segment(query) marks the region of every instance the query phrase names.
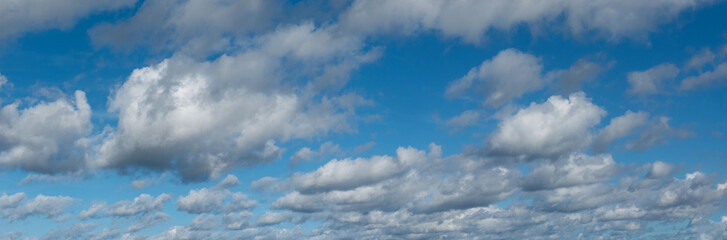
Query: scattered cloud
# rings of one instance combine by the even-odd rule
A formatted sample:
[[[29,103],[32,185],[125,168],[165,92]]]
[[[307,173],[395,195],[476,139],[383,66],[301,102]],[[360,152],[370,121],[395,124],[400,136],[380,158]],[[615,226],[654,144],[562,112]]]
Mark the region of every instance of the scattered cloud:
[[[470,92],[470,91],[477,96],[483,96],[485,105],[493,107],[498,107],[509,102],[513,99],[521,97],[523,94],[540,89],[543,85],[543,66],[538,58],[534,56],[515,49],[507,49],[500,52],[490,60],[485,61],[478,67],[472,68],[464,77],[449,84],[446,91],[445,96],[451,98],[461,96]]]
[[[638,71],[628,73],[627,79],[631,87],[628,91],[630,94],[637,95],[645,95],[662,93],[665,89],[664,85],[668,83],[668,81],[672,81],[676,78],[680,71],[674,64],[665,63],[640,72]]]

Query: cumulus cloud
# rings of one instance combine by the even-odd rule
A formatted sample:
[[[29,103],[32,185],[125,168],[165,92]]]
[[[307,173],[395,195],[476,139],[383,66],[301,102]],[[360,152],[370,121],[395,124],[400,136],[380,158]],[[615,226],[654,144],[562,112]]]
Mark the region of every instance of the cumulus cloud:
[[[235,56],[222,56],[211,62],[199,62],[183,57],[168,59],[156,65],[135,70],[111,99],[110,110],[119,114],[118,127],[105,137],[93,165],[100,168],[115,168],[123,171],[138,168],[157,170],[172,169],[186,182],[215,178],[235,167],[247,167],[277,159],[282,151],[275,142],[298,138],[308,138],[331,131],[349,131],[356,106],[371,104],[358,95],[320,96],[318,90],[345,80],[340,74],[330,75],[329,67],[335,68],[338,74],[342,64],[349,67],[369,60],[368,54],[360,52],[358,44],[345,38],[335,38],[325,29],[316,29],[311,23],[281,28],[272,34],[259,37],[259,45]],[[323,72],[285,72],[283,66],[290,61],[321,66]],[[290,87],[284,75],[301,76],[313,76],[313,81],[297,88]]]
[[[91,108],[87,102],[85,93],[77,90],[72,101],[62,98],[49,102],[42,101],[26,108],[20,108],[20,101],[3,106],[0,110],[0,167],[7,169],[14,169],[19,168],[24,170],[50,174],[74,171],[85,167],[86,149],[88,142],[85,137],[90,133],[92,126],[90,122]]]
[[[513,115],[502,120],[489,139],[489,149],[492,154],[524,158],[553,157],[583,148],[591,141],[590,129],[600,122],[602,118],[606,113],[602,108],[592,103],[582,91],[570,95],[567,99],[560,96],[553,96],[543,103],[532,103],[526,108],[519,110]]]
[[[26,33],[57,28],[63,29],[67,29],[71,27],[79,20],[91,14],[117,10],[134,6],[137,0],[104,1],[82,0],[73,0],[65,2],[49,2],[37,0],[29,0],[27,1],[12,1],[4,2],[0,8],[0,24],[4,26],[0,31],[0,40],[21,36]]]
[[[666,83],[665,82],[674,80],[679,73],[679,68],[672,64],[667,63],[658,65],[644,71],[628,72],[627,79],[631,87],[628,91],[630,94],[639,95],[657,94],[663,91]]]
[[[445,94],[449,98],[453,98],[467,93],[471,90],[477,95],[485,97],[484,104],[489,106],[496,107],[503,105],[513,99],[521,97],[525,93],[537,90],[541,88],[544,80],[542,75],[543,67],[539,59],[534,56],[515,49],[507,49],[500,52],[490,60],[485,61],[481,65],[470,70],[466,76],[449,84]]]

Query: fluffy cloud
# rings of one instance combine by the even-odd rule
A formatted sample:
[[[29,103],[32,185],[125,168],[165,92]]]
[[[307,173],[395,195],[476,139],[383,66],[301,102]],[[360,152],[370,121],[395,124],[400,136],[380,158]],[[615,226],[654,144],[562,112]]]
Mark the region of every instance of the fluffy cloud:
[[[644,71],[629,72],[627,76],[627,79],[631,87],[628,91],[631,94],[641,95],[656,94],[664,91],[664,87],[665,81],[670,81],[674,80],[680,71],[675,65],[667,63],[665,64],[661,64]]]
[[[360,158],[354,159],[332,160],[315,171],[310,173],[294,175],[291,179],[294,183],[295,188],[299,191],[306,193],[335,190],[346,190],[355,188],[364,185],[373,184],[396,175],[401,174],[415,166],[424,163],[429,158],[435,158],[439,156],[441,150],[436,150],[428,156],[424,151],[417,150],[413,148],[398,148],[396,157],[384,156],[375,156],[369,159]]]
[[[177,201],[177,208],[180,210],[195,214],[208,213],[222,213],[238,211],[248,209],[257,206],[257,202],[253,200],[249,200],[246,195],[238,192],[232,192],[227,189],[235,186],[239,184],[238,178],[233,175],[229,175],[216,186],[212,188],[203,188],[196,190],[193,189],[189,191],[188,195],[179,197]]]
[[[154,66],[135,70],[111,99],[110,110],[120,114],[117,129],[106,136],[93,165],[100,168],[116,168],[122,170],[139,168],[159,170],[172,168],[186,182],[203,180],[209,177],[215,178],[235,167],[244,167],[272,161],[280,156],[282,149],[276,145],[276,141],[285,141],[292,138],[308,138],[331,131],[349,131],[355,107],[371,103],[359,96],[351,94],[331,97],[318,95],[319,90],[345,81],[346,70],[372,58],[369,54],[359,52],[359,45],[346,39],[335,38],[325,29],[317,29],[310,24],[282,28],[269,35],[260,37],[259,45],[235,56],[222,56],[211,62],[196,62],[189,58],[178,57],[166,60]],[[321,72],[286,72],[284,66],[292,63],[311,64],[322,68]],[[314,79],[303,86],[293,87],[287,79],[292,76],[309,76]]]
[[[579,149],[587,145],[591,138],[590,129],[600,122],[606,112],[598,106],[593,104],[583,92],[571,94],[567,99],[560,96],[552,96],[544,103],[532,103],[526,108],[520,110],[513,115],[504,119],[499,123],[498,127],[490,137],[489,142],[489,148],[492,154],[526,158],[549,157],[556,156]]]
[[[471,69],[467,75],[451,83],[448,87],[445,96],[451,98],[459,96],[464,94],[471,90],[485,97],[484,105],[496,107],[506,103],[515,98],[519,98],[525,93],[540,89],[543,84],[543,77],[542,75],[543,67],[539,59],[529,54],[523,53],[515,49],[507,49],[500,52],[490,60],[485,61],[478,67]]]
[[[38,0],[28,0],[26,1],[5,1],[0,8],[0,24],[4,26],[0,31],[0,40],[23,35],[25,33],[56,28],[66,29],[72,27],[78,20],[91,14],[131,7],[135,4],[136,0],[104,1],[82,0],[73,0],[65,2],[49,2]]]
[[[19,101],[3,106],[0,110],[0,167],[7,169],[19,168],[23,170],[45,173],[51,173],[68,172],[85,167],[87,141],[85,137],[90,133],[92,126],[90,122],[91,111],[84,92],[76,91],[73,101],[62,98],[52,102],[46,102],[42,101],[34,105],[21,109]]]

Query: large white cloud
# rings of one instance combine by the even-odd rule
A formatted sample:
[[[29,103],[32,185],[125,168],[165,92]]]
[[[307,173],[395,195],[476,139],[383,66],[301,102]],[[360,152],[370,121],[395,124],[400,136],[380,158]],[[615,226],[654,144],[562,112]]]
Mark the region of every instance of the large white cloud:
[[[591,138],[590,129],[598,124],[606,113],[603,109],[596,105],[582,92],[578,92],[570,95],[567,99],[560,96],[553,96],[543,103],[532,103],[526,108],[520,110],[513,115],[502,120],[489,139],[489,149],[494,154],[525,158],[552,157],[580,149],[587,145]]]
[[[199,62],[183,57],[168,59],[156,65],[135,70],[110,101],[110,110],[119,113],[118,127],[106,136],[94,161],[94,167],[128,169],[141,168],[161,170],[171,168],[182,177],[183,181],[192,181],[215,177],[235,167],[250,166],[278,159],[282,151],[275,141],[286,141],[293,138],[309,138],[332,131],[349,131],[356,106],[371,104],[359,95],[321,96],[319,91],[346,81],[348,71],[375,56],[360,50],[361,45],[351,39],[334,37],[325,29],[316,29],[311,23],[281,28],[269,35],[261,36],[256,45],[235,56],[224,55],[211,62]],[[287,64],[300,64],[309,66],[293,72]],[[294,78],[305,77],[313,80],[297,84]]]
[[[85,93],[77,90],[73,99],[69,100],[64,97],[51,102],[42,101],[23,108],[22,101],[16,101],[0,108],[0,167],[7,169],[19,168],[24,170],[47,173],[69,172],[85,168],[86,150],[88,146],[88,140],[84,138],[90,133],[92,126],[90,121],[91,109],[86,99]]]

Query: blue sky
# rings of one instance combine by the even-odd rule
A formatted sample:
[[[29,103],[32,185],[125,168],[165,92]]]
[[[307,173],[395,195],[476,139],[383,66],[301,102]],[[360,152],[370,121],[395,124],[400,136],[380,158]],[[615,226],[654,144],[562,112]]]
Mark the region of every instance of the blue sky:
[[[0,1],[0,204],[0,239],[527,239],[727,239],[727,152],[727,105],[727,33],[724,1],[698,0],[610,1],[359,1],[157,0],[91,1]]]

